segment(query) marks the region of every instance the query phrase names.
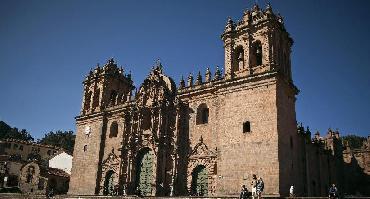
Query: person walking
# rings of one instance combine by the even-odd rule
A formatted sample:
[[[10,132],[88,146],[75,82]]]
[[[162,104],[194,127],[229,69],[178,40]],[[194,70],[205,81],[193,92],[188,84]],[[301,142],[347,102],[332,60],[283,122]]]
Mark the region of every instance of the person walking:
[[[262,198],[262,193],[264,189],[264,183],[262,179],[262,177],[260,177],[257,182],[256,188],[257,198],[260,199]]]
[[[257,197],[256,190],[257,182],[257,178],[255,174],[253,174],[251,185],[252,189],[252,198],[255,199]]]

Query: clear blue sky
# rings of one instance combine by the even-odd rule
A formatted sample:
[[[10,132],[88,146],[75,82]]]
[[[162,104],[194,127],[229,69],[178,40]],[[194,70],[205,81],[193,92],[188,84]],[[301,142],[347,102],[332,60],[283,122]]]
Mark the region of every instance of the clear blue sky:
[[[194,0],[178,1],[168,0],[96,1],[88,0],[84,1],[68,0],[59,1],[39,0],[1,0],[0,8],[0,119],[13,126],[27,129],[34,137],[39,138],[45,133],[52,130],[75,130],[74,117],[79,114],[82,98],[82,82],[88,71],[98,63],[104,64],[108,58],[114,57],[127,71],[131,70],[136,86],[140,85],[157,58],[161,59],[166,73],[178,82],[182,74],[186,76],[191,72],[204,71],[209,65],[213,73],[216,65],[223,66],[223,49],[220,37],[229,15],[234,19],[240,19],[244,10],[251,7],[255,1],[239,0]],[[309,125],[312,131],[326,132],[328,128],[338,129],[343,134],[353,133],[366,136],[370,133],[370,8],[370,1],[316,0],[303,1],[291,0],[272,0],[271,4],[275,12],[279,12],[284,16],[286,28],[294,40],[292,59],[293,80],[301,91],[297,98],[296,104],[297,120]],[[264,8],[267,1],[259,0],[260,6]]]

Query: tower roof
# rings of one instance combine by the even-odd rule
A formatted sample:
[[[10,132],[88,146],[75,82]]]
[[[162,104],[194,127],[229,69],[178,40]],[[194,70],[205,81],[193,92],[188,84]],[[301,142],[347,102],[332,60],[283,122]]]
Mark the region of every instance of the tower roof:
[[[235,30],[238,30],[246,28],[250,28],[251,26],[255,26],[261,23],[265,22],[270,21],[274,22],[283,29],[285,30],[283,19],[279,14],[275,14],[273,11],[272,6],[268,3],[265,8],[266,9],[262,9],[256,4],[251,8],[244,11],[243,13],[243,17],[236,23],[230,18],[228,18],[226,26],[223,35]]]
[[[127,80],[125,81],[131,82],[131,76],[130,74],[126,74],[125,75],[124,70],[122,67],[118,67],[114,59],[112,58],[111,58],[107,60],[107,61],[102,68],[98,63],[93,70],[90,70],[90,71],[86,77],[84,83],[90,82],[90,81],[103,76],[118,76],[123,80]]]

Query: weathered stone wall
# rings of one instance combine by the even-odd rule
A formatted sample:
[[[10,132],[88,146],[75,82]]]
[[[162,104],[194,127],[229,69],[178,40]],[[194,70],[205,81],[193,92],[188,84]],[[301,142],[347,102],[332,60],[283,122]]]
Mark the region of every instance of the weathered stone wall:
[[[276,79],[272,77],[257,81],[244,79],[237,82],[231,83],[227,87],[220,86],[219,88],[209,91],[199,91],[195,94],[191,93],[182,95],[180,99],[189,103],[190,110],[189,121],[189,127],[190,147],[193,149],[196,144],[198,144],[201,136],[208,149],[217,153],[217,167],[214,172],[208,179],[215,181],[215,195],[237,195],[241,185],[246,184],[250,190],[250,183],[252,179],[252,174],[256,174],[264,179],[266,193],[273,194],[279,194],[279,173],[278,144],[276,86]],[[207,124],[196,124],[196,119],[197,109],[202,103],[207,104],[209,111],[209,118]],[[249,121],[251,125],[251,132],[243,132],[243,123]],[[188,170],[188,178],[190,174]]]
[[[105,136],[105,128],[103,118],[100,114],[96,116],[89,116],[89,118],[79,119],[77,120],[76,129],[76,133],[75,148],[74,150],[70,184],[69,189],[69,194],[95,194],[97,185],[100,155],[101,144],[102,140],[102,136]]]

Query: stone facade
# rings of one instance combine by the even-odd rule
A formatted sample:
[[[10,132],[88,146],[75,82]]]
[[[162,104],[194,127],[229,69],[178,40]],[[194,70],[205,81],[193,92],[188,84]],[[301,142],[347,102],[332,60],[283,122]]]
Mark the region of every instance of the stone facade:
[[[58,154],[64,153],[63,149],[58,147],[11,139],[0,140],[0,193],[2,189],[22,192],[24,194],[31,194],[33,195],[44,194],[52,189],[54,193],[61,194],[67,193],[69,181],[69,174],[60,169],[49,167],[49,160],[54,158]]]
[[[98,66],[88,74],[83,83],[84,90],[81,114],[75,118],[77,131],[69,193],[73,195],[92,195],[137,194],[146,196],[191,195],[226,196],[239,194],[241,184],[245,184],[249,187],[253,174],[262,177],[265,183],[265,194],[278,196],[287,195],[291,184],[295,184],[297,192],[303,195],[324,195],[325,185],[329,185],[340,170],[336,166],[341,158],[327,152],[335,149],[322,146],[321,141],[311,141],[306,131],[297,131],[295,107],[296,96],[299,91],[292,82],[290,56],[293,41],[285,29],[282,17],[273,13],[270,4],[263,10],[256,5],[250,10],[246,10],[238,24],[229,19],[221,36],[224,43],[225,56],[224,75],[217,66],[214,76],[208,68],[203,79],[200,71],[195,78],[191,73],[185,82],[183,78],[177,88],[172,79],[164,74],[162,64],[157,62],[135,94],[131,74],[127,74],[111,59],[102,67]],[[319,157],[328,158],[321,163],[317,160],[315,150],[321,150],[327,155]],[[316,173],[317,168],[329,170],[333,168],[333,175]],[[324,146],[334,146],[335,138],[327,138]],[[321,185],[315,184],[325,180],[325,184]],[[314,175],[317,182],[311,183]],[[330,167],[327,162],[332,162],[334,166]]]

